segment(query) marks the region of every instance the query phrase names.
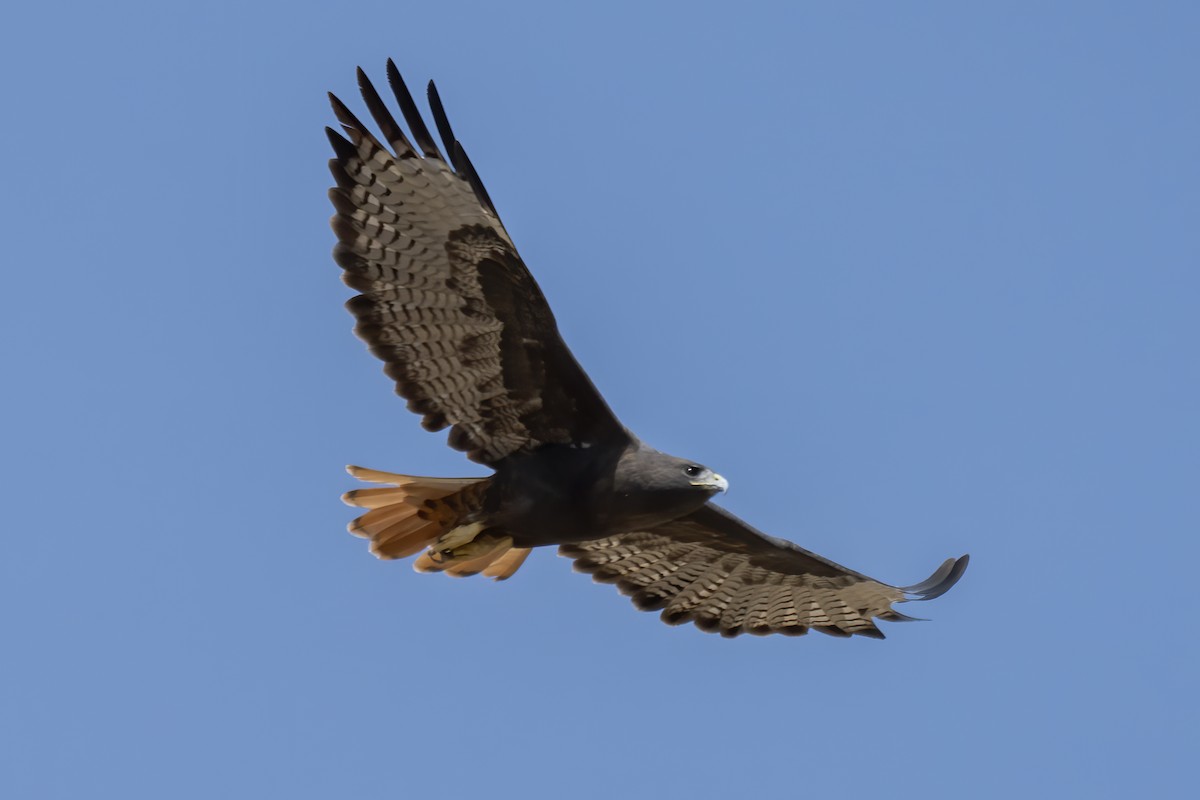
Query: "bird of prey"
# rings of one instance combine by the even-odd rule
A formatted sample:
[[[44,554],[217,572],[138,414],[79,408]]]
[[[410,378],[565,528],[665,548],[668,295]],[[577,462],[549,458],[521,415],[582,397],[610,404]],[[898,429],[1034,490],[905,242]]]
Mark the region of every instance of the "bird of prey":
[[[370,540],[370,551],[383,560],[414,556],[417,571],[508,578],[520,568],[531,548],[552,545],[597,581],[615,584],[641,610],[661,610],[662,620],[736,637],[739,633],[801,635],[812,629],[831,635],[884,638],[874,620],[907,620],[891,604],[937,597],[956,584],[967,566],[968,556],[946,560],[927,580],[909,587],[891,587],[781,539],[765,535],[711,502],[728,484],[710,467],[654,450],[621,424],[564,343],[546,300],[515,248],[467,153],[455,137],[434,84],[428,86],[428,102],[444,150],[436,143],[393,61],[387,61],[388,82],[408,129],[407,135],[366,75],[358,69],[358,85],[381,139],[333,94],[329,96],[342,131],[326,128],[332,146],[334,257],[348,286],[360,293],[346,304],[357,320],[356,333],[385,365],[385,371],[427,430],[449,429],[448,444],[494,471],[487,478],[428,478],[349,467],[352,476],[381,486],[347,492],[344,501],[368,510],[350,524],[351,532]]]

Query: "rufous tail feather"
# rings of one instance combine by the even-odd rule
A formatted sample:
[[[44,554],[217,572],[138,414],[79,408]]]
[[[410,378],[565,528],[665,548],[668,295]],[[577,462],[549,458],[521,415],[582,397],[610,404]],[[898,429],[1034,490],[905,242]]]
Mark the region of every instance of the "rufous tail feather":
[[[486,478],[436,478],[402,475],[348,465],[347,471],[358,479],[387,486],[348,491],[341,497],[346,504],[369,510],[350,523],[348,529],[354,535],[369,539],[371,552],[381,559],[406,558],[426,549],[413,565],[419,572],[442,572],[457,577],[482,573],[497,580],[505,580],[517,571],[529,553],[529,549],[513,547],[511,537],[490,532],[482,533],[466,547],[458,549],[452,557],[447,557],[435,548],[442,536],[468,526],[483,528],[472,515],[479,510],[490,480]]]

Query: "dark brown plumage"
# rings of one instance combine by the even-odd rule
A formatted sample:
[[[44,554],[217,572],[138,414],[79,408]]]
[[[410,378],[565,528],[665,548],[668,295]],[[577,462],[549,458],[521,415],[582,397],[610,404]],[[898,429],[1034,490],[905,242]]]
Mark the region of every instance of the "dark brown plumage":
[[[616,584],[639,608],[659,610],[668,623],[694,622],[698,627],[731,636],[743,632],[801,634],[813,629],[833,634],[883,637],[873,619],[902,620],[893,603],[937,597],[959,580],[968,558],[950,559],[925,582],[905,589],[889,586],[835,564],[784,540],[764,535],[709,502],[727,483],[707,467],[653,450],[621,425],[563,342],[545,298],[518,254],[465,151],[455,137],[433,84],[429,87],[430,106],[445,156],[426,126],[394,63],[388,61],[388,82],[413,139],[407,136],[363,71],[357,72],[363,98],[387,145],[335,97],[329,96],[343,133],[327,130],[333,147],[335,257],[346,283],[360,293],[346,304],[358,321],[356,329],[428,430],[449,429],[449,444],[495,471],[489,479],[423,478],[350,467],[356,477],[386,486],[346,493],[345,502],[369,509],[349,526],[382,558],[403,558],[425,550],[414,563],[418,570],[509,578],[533,547],[553,544],[597,580]]]

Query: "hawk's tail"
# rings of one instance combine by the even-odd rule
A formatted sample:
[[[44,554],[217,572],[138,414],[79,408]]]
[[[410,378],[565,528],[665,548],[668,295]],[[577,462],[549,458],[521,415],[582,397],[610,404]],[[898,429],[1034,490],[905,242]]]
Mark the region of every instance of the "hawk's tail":
[[[442,537],[468,526],[468,514],[480,509],[490,478],[434,478],[403,475],[350,466],[346,469],[351,475],[363,481],[388,485],[383,487],[352,490],[341,497],[346,504],[370,509],[348,525],[351,534],[371,540],[370,551],[381,559],[405,558],[427,548],[431,548],[416,560],[413,567],[419,571],[442,571],[457,577],[481,573],[499,580],[506,579],[516,572],[529,553],[528,549],[513,547],[511,538],[480,535],[469,557],[443,558],[434,548]]]

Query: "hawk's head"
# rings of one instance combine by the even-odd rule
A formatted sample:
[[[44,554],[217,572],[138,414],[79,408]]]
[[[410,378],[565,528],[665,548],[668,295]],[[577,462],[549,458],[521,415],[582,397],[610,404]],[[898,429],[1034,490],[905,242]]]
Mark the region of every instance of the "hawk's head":
[[[640,444],[629,449],[619,460],[613,483],[614,502],[620,507],[620,517],[628,517],[629,526],[656,524],[683,516],[701,507],[714,495],[727,490],[728,482],[713,470],[696,462],[671,456]]]

